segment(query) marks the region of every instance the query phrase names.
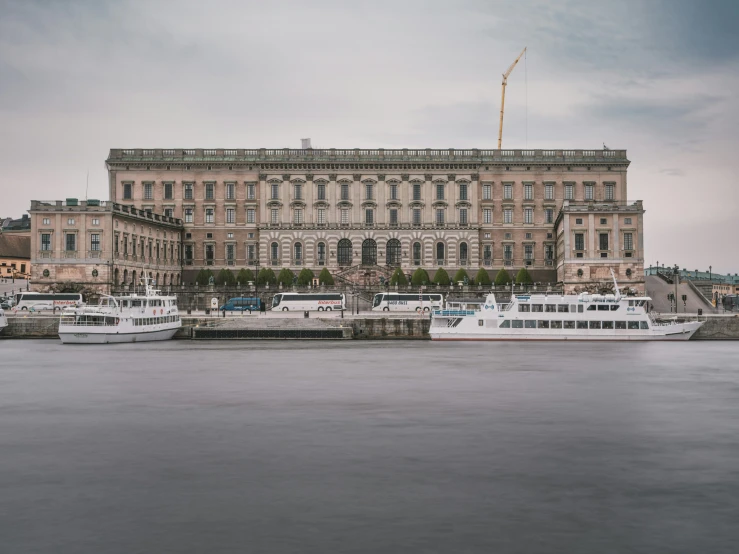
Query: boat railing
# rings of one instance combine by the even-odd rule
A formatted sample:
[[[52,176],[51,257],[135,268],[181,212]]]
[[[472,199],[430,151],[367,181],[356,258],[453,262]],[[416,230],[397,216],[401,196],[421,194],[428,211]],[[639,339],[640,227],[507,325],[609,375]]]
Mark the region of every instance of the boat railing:
[[[445,309],[443,310],[434,310],[433,315],[441,317],[462,317],[473,316],[478,312],[474,310],[458,309]]]
[[[83,316],[79,317],[66,315],[61,317],[60,325],[91,327],[116,326],[116,318],[108,316],[96,316],[96,320],[90,320]]]

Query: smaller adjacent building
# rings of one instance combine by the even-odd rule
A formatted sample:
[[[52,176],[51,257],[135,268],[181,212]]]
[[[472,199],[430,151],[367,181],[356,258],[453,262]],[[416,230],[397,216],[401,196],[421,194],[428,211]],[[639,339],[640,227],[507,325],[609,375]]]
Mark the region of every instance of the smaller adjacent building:
[[[31,290],[46,291],[61,283],[69,282],[89,292],[110,293],[113,288],[129,287],[137,283],[144,274],[154,280],[159,287],[179,284],[181,277],[181,256],[182,220],[117,203],[95,200],[79,201],[73,198],[65,201],[32,201],[30,211],[32,224],[30,242],[32,271]]]
[[[14,278],[27,279],[31,273],[31,253],[30,236],[28,232],[23,233],[9,232],[0,232],[0,277],[7,278]]]

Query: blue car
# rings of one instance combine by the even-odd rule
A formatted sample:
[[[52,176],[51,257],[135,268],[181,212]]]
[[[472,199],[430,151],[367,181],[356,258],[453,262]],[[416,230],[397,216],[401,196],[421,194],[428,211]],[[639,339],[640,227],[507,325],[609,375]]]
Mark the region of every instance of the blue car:
[[[228,300],[224,305],[220,307],[220,311],[260,311],[261,303],[259,298],[236,297]]]

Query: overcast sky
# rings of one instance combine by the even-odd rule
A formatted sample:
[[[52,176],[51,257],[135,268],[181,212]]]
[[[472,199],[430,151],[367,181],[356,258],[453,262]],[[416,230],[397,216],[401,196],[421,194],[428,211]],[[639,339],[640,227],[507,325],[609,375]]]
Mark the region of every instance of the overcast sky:
[[[731,167],[739,153],[739,0],[555,1],[409,1],[337,2],[318,0],[297,2],[105,0],[56,1],[0,0],[0,216],[19,216],[29,208],[30,200],[84,197],[86,176],[89,170],[89,197],[108,198],[104,160],[110,148],[259,148],[300,147],[301,137],[311,137],[315,148],[496,148],[501,75],[525,45],[529,51],[508,81],[504,140],[505,148],[625,148],[630,156],[629,198],[645,200],[646,264],[658,262],[714,271],[739,271],[737,236],[739,192]]]

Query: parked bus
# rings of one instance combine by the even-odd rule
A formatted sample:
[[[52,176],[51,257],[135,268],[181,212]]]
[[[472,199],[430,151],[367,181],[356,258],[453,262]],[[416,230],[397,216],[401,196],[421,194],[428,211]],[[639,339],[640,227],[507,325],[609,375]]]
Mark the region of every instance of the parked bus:
[[[342,293],[279,293],[274,296],[272,304],[272,310],[293,311],[322,311],[345,310],[345,295]]]
[[[81,293],[62,293],[56,294],[28,292],[16,294],[16,304],[14,309],[19,310],[28,310],[33,309],[34,311],[60,309],[67,307],[80,307],[83,303],[83,298]]]
[[[260,311],[261,302],[259,298],[236,297],[228,300],[224,305],[220,307],[221,311]]]
[[[419,294],[405,293],[379,293],[374,296],[372,311],[386,311],[419,312],[421,311],[428,312],[433,309],[442,309],[444,304],[444,298],[442,294],[431,294],[425,293],[419,298]]]
[[[725,311],[729,311],[734,312],[739,311],[739,295],[726,295],[723,299],[723,307]]]

